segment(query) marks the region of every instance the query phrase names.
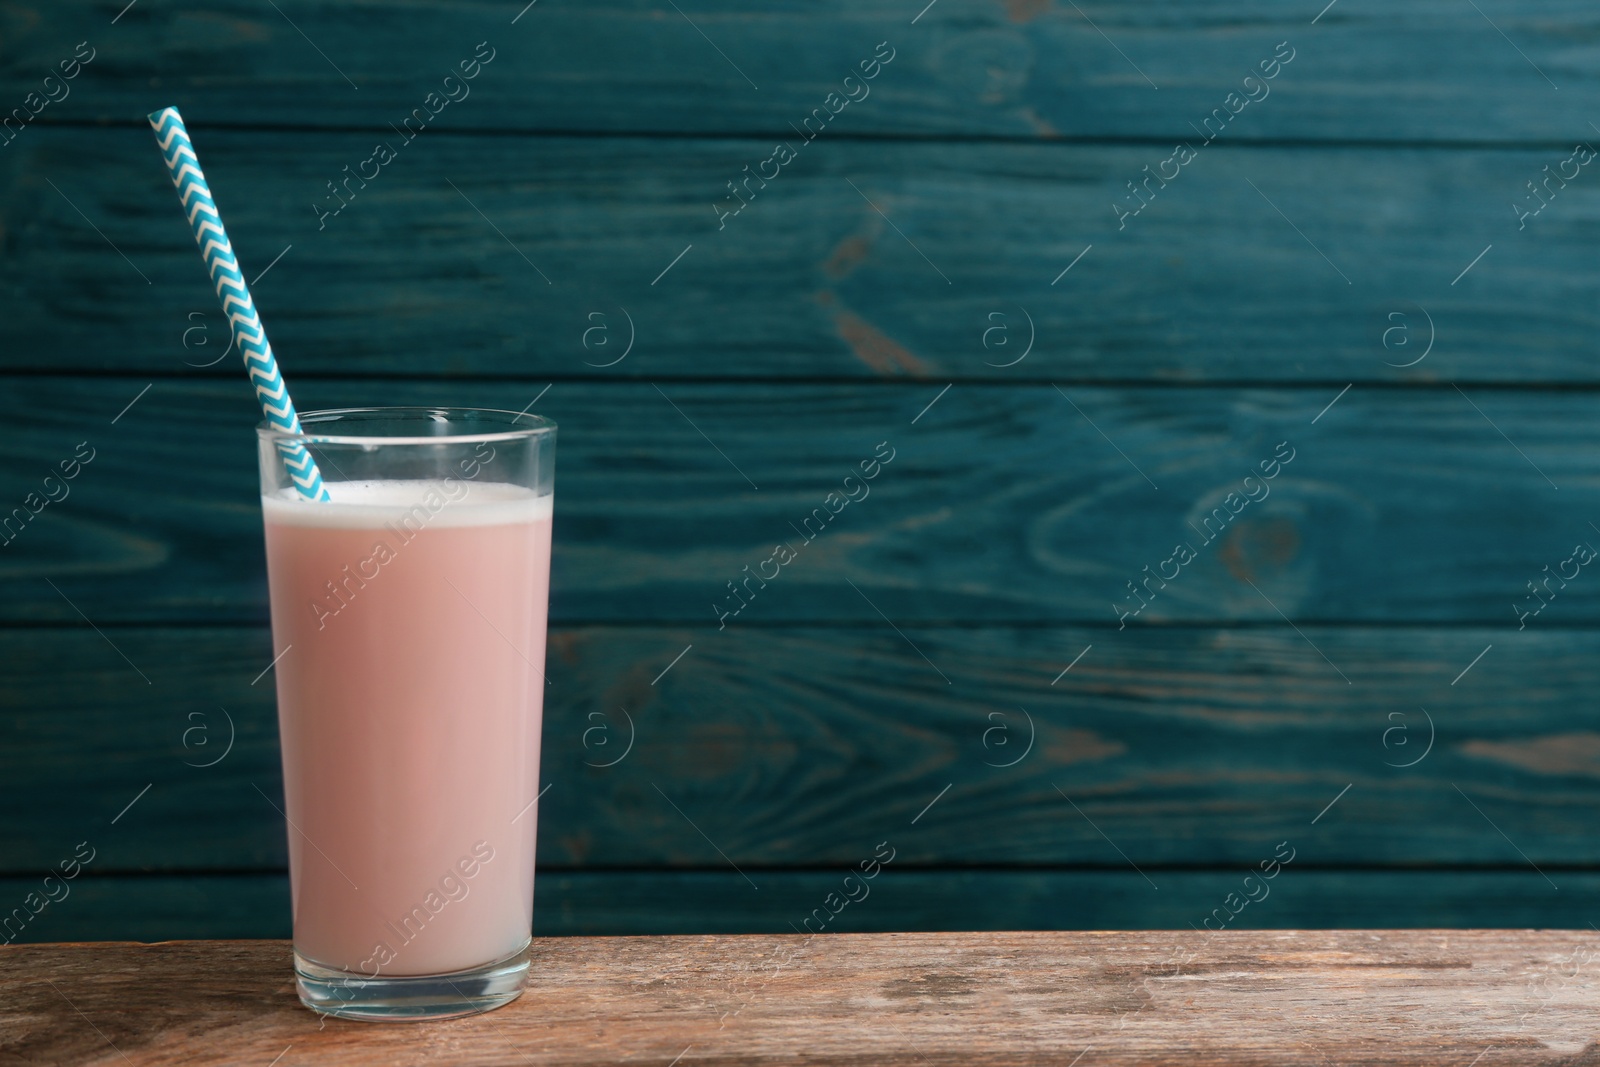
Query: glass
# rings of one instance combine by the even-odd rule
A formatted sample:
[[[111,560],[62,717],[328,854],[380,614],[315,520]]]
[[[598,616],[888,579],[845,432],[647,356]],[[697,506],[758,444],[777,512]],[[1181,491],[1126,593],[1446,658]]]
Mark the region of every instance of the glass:
[[[436,1018],[487,1011],[516,999],[526,983],[532,910],[556,426],[542,417],[481,409],[369,408],[305,413],[297,436],[265,425],[257,428],[288,836],[297,988],[302,1002],[319,1012],[360,1019]],[[290,482],[280,448],[297,441],[311,451],[333,502],[304,500]]]

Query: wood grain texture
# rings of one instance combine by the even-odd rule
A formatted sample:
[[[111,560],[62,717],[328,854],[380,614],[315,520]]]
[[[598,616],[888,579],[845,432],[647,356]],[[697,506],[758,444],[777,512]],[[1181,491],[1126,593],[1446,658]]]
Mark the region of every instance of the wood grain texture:
[[[1092,1049],[1095,1063],[1183,1062],[1209,1065],[1360,1064],[1555,1064],[1595,1054],[1592,1003],[1600,988],[1593,964],[1600,940],[1593,932],[1428,930],[1246,933],[913,934],[536,940],[530,989],[520,1000],[484,1018],[390,1026],[321,1020],[294,1000],[287,942],[247,942],[26,946],[0,954],[0,1007],[12,1062],[178,1064],[304,1062],[339,1064],[546,1064],[669,1063],[674,1056],[746,1064],[1064,1064]]]
[[[852,867],[887,840],[901,866],[1069,866],[1131,872],[1129,865],[1258,867],[1285,840],[1301,865],[1403,868],[1456,864],[1514,869],[1553,907],[1567,867],[1600,866],[1596,835],[1600,724],[1590,695],[1600,683],[1600,632],[1522,633],[1433,628],[1156,629],[1123,636],[1079,629],[908,629],[903,638],[882,628],[684,630],[604,627],[557,629],[550,646],[539,813],[541,869],[674,868],[760,868]],[[264,630],[116,628],[107,635],[150,675],[149,686],[92,630],[0,631],[0,660],[12,665],[0,701],[9,736],[0,756],[0,855],[12,875],[51,868],[85,839],[97,850],[94,872],[263,870],[284,866],[284,836],[270,676],[252,685],[271,657]],[[1347,670],[1347,687],[1304,638]],[[695,647],[655,684],[660,671],[691,642]]]
[[[39,121],[137,121],[159,104],[178,103],[193,124],[233,123],[380,128],[417,108],[479,41],[489,41],[497,56],[437,122],[451,128],[787,132],[886,38],[897,51],[866,99],[842,113],[838,125],[855,134],[961,134],[1021,137],[1183,137],[1284,40],[1298,52],[1242,136],[1396,140],[1563,140],[1588,136],[1583,101],[1597,90],[1596,12],[1578,0],[1466,5],[1434,0],[1398,5],[1340,4],[1312,24],[1322,5],[1285,6],[1268,0],[1067,4],[1061,0],[942,0],[919,16],[924,4],[888,0],[750,5],[704,0],[672,8],[642,0],[573,5],[502,2],[455,3],[283,0],[278,9],[237,0],[137,6],[111,26],[119,1],[9,4],[0,26],[6,45],[0,88],[8,107],[21,101],[86,36],[100,55]]]
[[[1593,878],[1600,584],[1582,577],[1530,590],[1600,530],[1595,476],[1600,183],[1586,170],[1525,221],[1513,206],[1591,130],[1600,16],[1577,0],[1426,0],[1406,5],[959,0],[761,5],[303,0],[161,4],[73,0],[0,9],[0,109],[15,107],[84,39],[97,57],[28,127],[0,137],[0,522],[83,440],[97,457],[19,536],[0,531],[0,875],[8,892],[86,839],[100,848],[93,874],[55,916],[91,936],[282,933],[282,836],[249,394],[142,116],[166,102],[183,105],[300,407],[408,401],[536,408],[563,423],[541,859],[550,931],[778,930],[831,875],[886,838],[900,851],[887,900],[842,925],[1038,925],[1192,924],[1231,875],[1292,841],[1304,866],[1249,923],[1579,922]],[[883,440],[898,451],[886,473],[722,632],[716,605]],[[1131,592],[1284,439],[1298,450],[1282,477],[1122,630]],[[756,167],[880,40],[897,50],[871,89],[736,214],[727,182]],[[1135,217],[1130,183],[1167,158],[1281,40],[1294,62]],[[496,59],[412,144],[392,129],[482,40]],[[331,216],[330,182],[356,169],[382,138],[400,152]],[[1375,1059],[1392,1048],[1370,1041],[1333,1058]],[[722,1058],[758,1062],[775,1051],[751,1044]]]
[[[1156,892],[1133,870],[1060,870],[895,869],[892,864],[871,883],[870,895],[832,914],[842,884],[843,870],[755,870],[759,892],[732,870],[539,871],[532,930],[536,936],[602,936],[791,933],[806,921],[830,934],[911,931],[1166,929],[1223,928],[1216,912],[1231,915],[1225,930],[1390,927],[1588,928],[1600,873],[1556,870],[1561,892],[1552,892],[1533,870],[1335,870],[1291,867],[1271,883],[1267,897],[1241,906],[1244,868],[1149,869],[1161,887]],[[288,938],[292,934],[289,890],[285,874],[191,874],[85,876],[70,884],[69,895],[18,927],[11,911],[40,889],[40,878],[0,877],[0,916],[14,922],[5,935],[15,944],[68,941]],[[817,908],[830,916],[822,927]]]
[[[1236,382],[1600,382],[1592,351],[1600,286],[1588,264],[1600,227],[1600,179],[1575,178],[1537,216],[1520,223],[1510,204],[1569,153],[1549,149],[1243,148],[1220,139],[1191,162],[1136,217],[1118,218],[1140,202],[1126,186],[1171,154],[1171,147],[816,141],[737,214],[727,183],[773,151],[773,141],[424,134],[362,188],[353,182],[338,216],[317,214],[340,205],[326,186],[373,152],[373,132],[199,131],[196,140],[248,277],[282,363],[297,389],[309,374],[618,379],[814,377],[918,380]],[[35,371],[112,370],[237,376],[227,332],[147,129],[35,129],[0,153],[1,292],[0,367]]]
[[[558,384],[535,407],[562,425],[551,610],[558,621],[675,621],[717,630],[719,613],[737,605],[727,584],[757,571],[780,539],[798,543],[797,557],[730,625],[794,622],[1087,622],[1112,628],[1139,602],[1128,583],[1162,571],[1180,541],[1198,553],[1129,626],[1160,622],[1467,621],[1516,630],[1518,605],[1539,605],[1527,583],[1561,571],[1576,542],[1594,538],[1600,493],[1588,458],[1600,452],[1600,396],[1585,392],[1354,389],[1318,417],[1340,390],[962,387],[828,385]],[[111,422],[150,380],[18,378],[0,399],[7,435],[0,443],[0,499],[14,509],[85,439],[98,451],[65,500],[48,506],[0,554],[7,589],[0,620],[71,623],[266,619],[251,396],[243,381],[158,381],[115,426]],[[372,403],[476,404],[517,411],[545,388],[513,381],[440,384],[311,381],[294,387],[301,410]],[[1534,631],[1600,619],[1600,584],[1580,573],[1562,589],[1553,577]],[[800,528],[885,441],[895,458],[810,544]],[[1243,480],[1286,441],[1295,456],[1274,482],[1208,545],[1200,535],[1206,518],[1242,502]]]

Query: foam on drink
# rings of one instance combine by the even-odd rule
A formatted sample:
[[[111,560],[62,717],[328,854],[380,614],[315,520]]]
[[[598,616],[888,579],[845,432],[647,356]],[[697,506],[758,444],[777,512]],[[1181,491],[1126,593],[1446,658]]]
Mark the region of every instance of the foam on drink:
[[[325,483],[333,502],[311,502],[289,487],[261,499],[267,521],[304,525],[372,528],[416,516],[418,509],[428,513],[428,525],[483,525],[534,520],[551,517],[553,495],[539,496],[525,487],[505,483],[435,480],[374,480]]]

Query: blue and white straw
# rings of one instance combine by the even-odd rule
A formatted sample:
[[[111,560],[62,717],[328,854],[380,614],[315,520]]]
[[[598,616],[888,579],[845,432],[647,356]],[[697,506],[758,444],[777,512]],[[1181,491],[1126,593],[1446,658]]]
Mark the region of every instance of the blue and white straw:
[[[251,297],[178,110],[172,106],[150,114],[149,119],[230,325],[234,343],[241,353],[265,418],[274,427],[297,435],[301,432],[298,418]],[[302,444],[295,440],[278,445],[295,488],[306,498],[323,502],[331,499],[314,460]]]

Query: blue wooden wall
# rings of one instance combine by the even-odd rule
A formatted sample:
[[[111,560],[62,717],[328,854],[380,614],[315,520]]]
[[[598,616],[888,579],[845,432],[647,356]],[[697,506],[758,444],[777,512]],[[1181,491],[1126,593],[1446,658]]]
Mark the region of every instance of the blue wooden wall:
[[[97,0],[0,8],[0,470],[0,841],[0,916],[24,905],[49,870],[88,854],[67,895],[29,917],[21,939],[285,936],[289,913],[250,394],[143,116],[168,103],[182,107],[300,407],[439,402],[538,411],[562,425],[536,929],[546,933],[789,930],[826,907],[827,929],[1588,924],[1600,878],[1600,576],[1586,566],[1600,540],[1596,237],[1600,237],[1600,12],[1576,0],[1069,2],[1058,0],[311,2]],[[844,870],[892,855],[870,898],[833,911]],[[800,546],[778,578],[737,602],[729,589],[785,541]],[[864,499],[840,502],[845,474],[887,456]]]

